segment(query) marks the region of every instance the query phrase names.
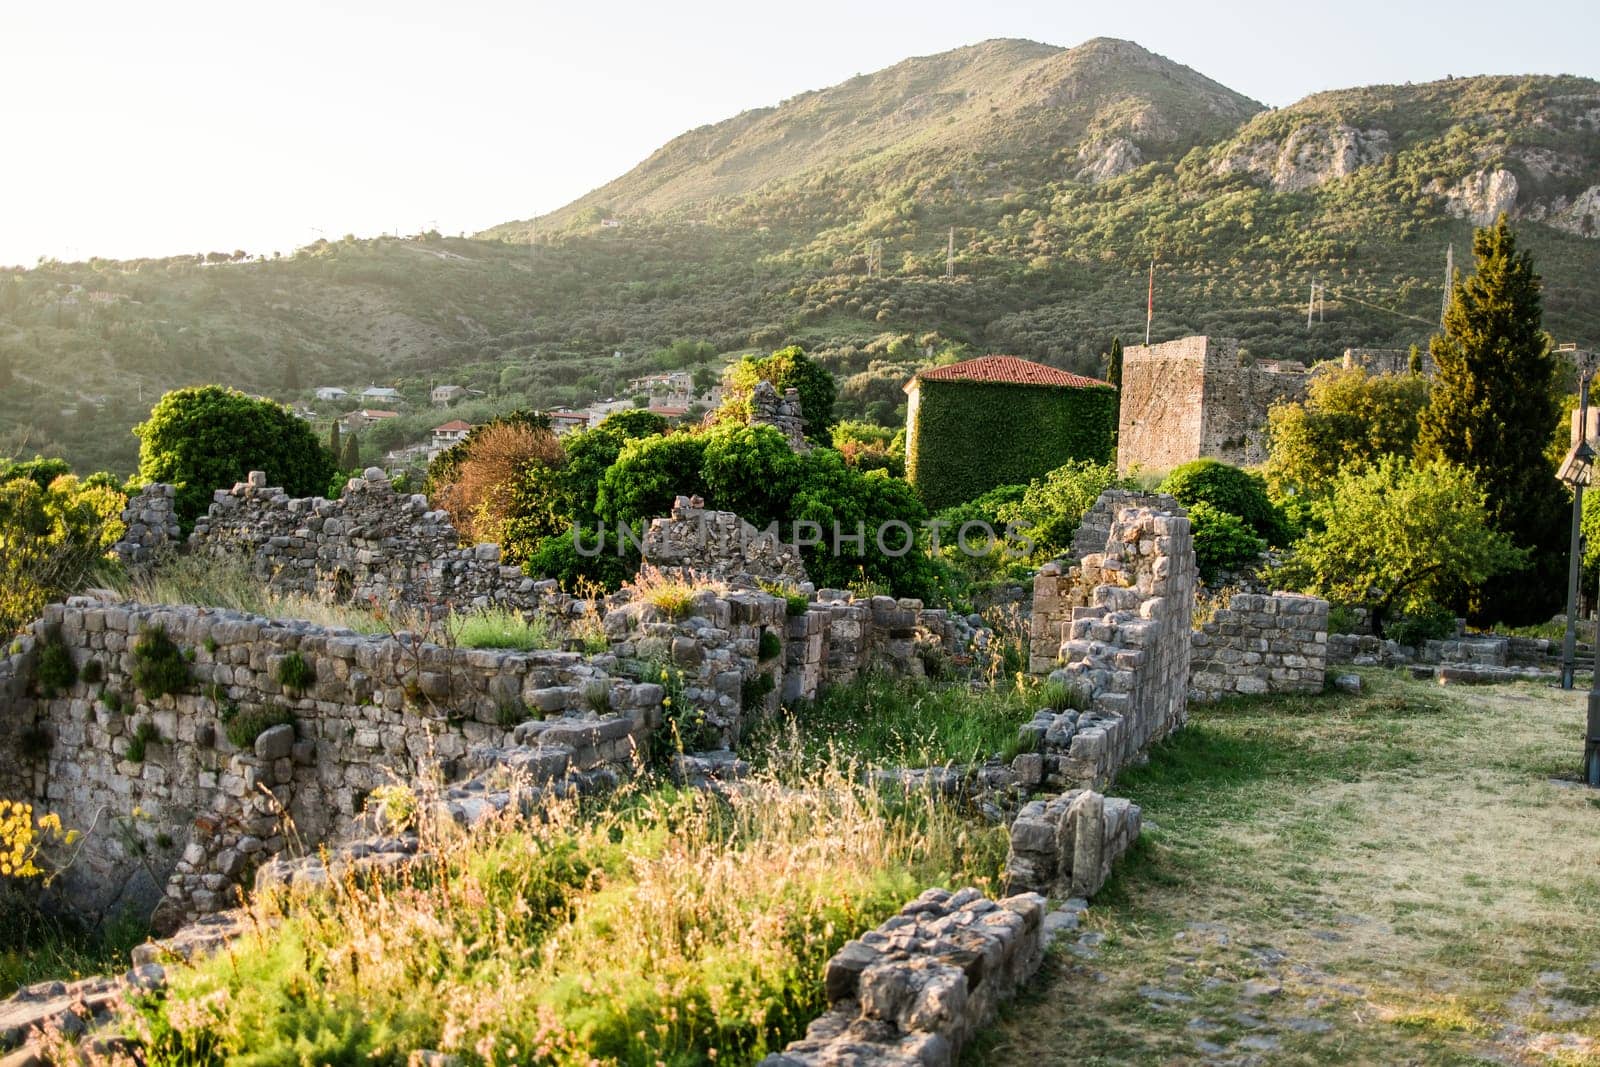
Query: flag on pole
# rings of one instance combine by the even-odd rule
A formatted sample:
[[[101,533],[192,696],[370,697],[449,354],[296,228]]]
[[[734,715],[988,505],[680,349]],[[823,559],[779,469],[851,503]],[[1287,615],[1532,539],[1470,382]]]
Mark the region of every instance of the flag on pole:
[[[1145,341],[1146,346],[1150,345],[1151,331],[1151,324],[1153,320],[1153,293],[1154,271],[1154,260],[1152,256],[1149,271],[1149,281],[1147,303],[1147,325]]]

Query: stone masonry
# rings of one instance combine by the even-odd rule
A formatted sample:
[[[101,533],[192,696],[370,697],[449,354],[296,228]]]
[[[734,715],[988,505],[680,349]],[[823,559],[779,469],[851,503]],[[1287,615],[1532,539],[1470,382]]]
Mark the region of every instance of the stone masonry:
[[[1151,346],[1128,346],[1124,351],[1118,445],[1118,472],[1138,468],[1146,473],[1163,473],[1196,458],[1211,457],[1238,465],[1254,465],[1266,460],[1266,416],[1272,403],[1302,395],[1308,382],[1305,369],[1297,364],[1257,363],[1244,355],[1238,340],[1193,336]]]
[[[877,928],[850,942],[827,963],[824,980],[830,1010],[809,1025],[805,1038],[762,1060],[761,1067],[847,1067],[851,1065],[903,1065],[907,1067],[953,1067],[963,1046],[1009,997],[1035,973],[1043,960],[1045,899],[1030,892],[995,902],[973,887],[954,892],[930,888]]]
[[[749,402],[750,407],[749,424],[754,425],[769,425],[782,433],[793,450],[800,453],[808,452],[811,446],[804,436],[804,421],[801,403],[797,389],[787,387],[781,397],[770,382],[763,380],[757,382],[752,391]]]
[[[809,589],[809,580],[798,550],[772,533],[759,530],[732,512],[707,510],[683,496],[677,497],[669,516],[652,519],[640,551],[645,562],[667,574],[712,579],[742,588],[758,588],[764,583]]]
[[[1188,517],[1136,506],[1119,509],[1104,553],[1085,557],[1079,568],[1083,584],[1089,591],[1087,606],[1074,608],[1068,639],[1061,645],[1062,670],[1051,674],[1070,683],[1086,707],[1062,738],[1066,751],[1045,753],[1059,762],[1058,780],[1074,786],[1102,786],[1150,744],[1181,726],[1186,719],[1191,648],[1190,633],[1196,572]]]
[[[258,865],[287,848],[291,834],[309,848],[346,831],[373,789],[467,760],[477,749],[520,747],[546,779],[628,767],[661,714],[662,685],[620,677],[615,655],[456,649],[428,643],[412,635],[369,635],[218,610],[105,603],[84,597],[51,607],[0,663],[0,795],[34,801],[87,835],[84,852],[63,877],[62,892],[88,912],[165,895],[164,922],[227,907]],[[134,682],[137,641],[159,628],[186,658],[188,681],[175,693],[148,699]],[[58,640],[76,665],[80,680],[52,696],[38,693],[33,672],[41,643]],[[271,713],[287,720],[236,749],[227,736],[232,720]],[[311,674],[303,690],[286,690],[279,673],[291,655],[302,659]]]
[[[247,481],[217,492],[208,513],[197,522],[189,543],[191,552],[218,558],[241,557],[249,561],[253,574],[276,592],[303,594],[328,603],[374,603],[385,610],[497,607],[531,609],[539,607],[547,589],[514,567],[501,565],[498,545],[481,544],[464,548],[446,513],[430,509],[424,495],[397,495],[381,470],[372,467],[360,478],[352,478],[340,499],[290,498],[281,488],[267,487],[264,473],[252,472]]]
[[[1007,891],[1013,893],[1032,891],[1048,896],[1088,898],[1098,892],[1110,875],[1114,862],[1136,841],[1141,829],[1141,808],[1124,798],[1107,797],[1086,788],[1027,803],[1012,822],[1006,872]]]
[[[1192,636],[1191,700],[1215,700],[1225,695],[1323,691],[1328,655],[1328,602],[1314,597],[1279,592],[1271,595],[1237,594]]]
[[[175,550],[181,545],[181,529],[177,518],[174,487],[160,483],[147,486],[130,497],[121,516],[126,528],[122,539],[112,548],[126,568],[134,569],[150,564],[166,551]]]
[[[1082,581],[1082,575],[1075,565],[1087,556],[1104,550],[1117,512],[1127,506],[1145,507],[1177,514],[1184,513],[1177,501],[1166,494],[1110,489],[1102,493],[1080,521],[1074,537],[1072,557],[1045,564],[1034,576],[1030,630],[1029,671],[1036,674],[1044,674],[1057,667],[1059,651],[1075,608],[1088,605],[1090,589]]]

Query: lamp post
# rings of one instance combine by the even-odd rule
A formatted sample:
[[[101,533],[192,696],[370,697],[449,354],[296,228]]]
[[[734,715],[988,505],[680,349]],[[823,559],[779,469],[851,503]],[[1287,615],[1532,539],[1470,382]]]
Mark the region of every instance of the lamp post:
[[[1558,471],[1558,478],[1572,489],[1573,495],[1570,538],[1568,585],[1560,685],[1565,691],[1574,688],[1576,665],[1576,621],[1580,573],[1582,502],[1584,489],[1592,479],[1595,454],[1588,442],[1588,409],[1589,385],[1594,371],[1585,353],[1580,353],[1575,344],[1562,344],[1557,351],[1572,356],[1579,375],[1579,403],[1576,442],[1563,461]]]
[[[1571,675],[1575,668],[1576,596],[1579,568],[1578,548],[1581,522],[1582,491],[1593,480],[1596,454],[1588,442],[1587,407],[1588,390],[1592,369],[1585,358],[1579,361],[1580,383],[1579,433],[1577,441],[1568,452],[1558,471],[1558,478],[1573,488],[1574,498],[1571,556],[1569,567],[1569,599],[1563,661],[1563,688],[1572,688]],[[1586,785],[1600,788],[1600,623],[1597,632],[1593,642],[1595,658],[1588,697],[1582,774]],[[1562,346],[1569,351],[1575,351],[1575,346]]]

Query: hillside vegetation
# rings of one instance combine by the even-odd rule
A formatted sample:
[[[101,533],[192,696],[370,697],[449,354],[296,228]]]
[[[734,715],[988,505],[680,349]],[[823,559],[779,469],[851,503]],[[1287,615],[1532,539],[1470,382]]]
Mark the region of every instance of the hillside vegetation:
[[[1446,244],[1464,259],[1474,220],[1507,208],[1546,278],[1546,324],[1561,340],[1593,340],[1600,322],[1582,287],[1600,264],[1594,216],[1600,209],[1600,83],[1566,76],[1486,77],[1327,92],[1274,111],[1126,41],[1096,40],[1069,50],[1003,39],[914,60],[679,136],[627,174],[552,215],[476,235],[322,241],[277,260],[232,253],[147,261],[56,263],[0,274],[0,455],[45,450],[85,467],[132,471],[136,443],[128,431],[164,388],[213,380],[286,399],[305,399],[314,385],[463,383],[485,392],[485,408],[577,404],[615,393],[672,341],[692,339],[723,353],[801,342],[841,378],[839,414],[895,422],[908,373],[944,351],[1007,351],[1092,374],[1112,335],[1142,338],[1147,267],[1157,259],[1155,340],[1202,332],[1241,337],[1255,358],[1327,358],[1350,346],[1401,347],[1424,341],[1438,321]],[[1313,279],[1327,286],[1321,317],[1308,330],[1305,301]],[[953,227],[954,277],[943,276]]]

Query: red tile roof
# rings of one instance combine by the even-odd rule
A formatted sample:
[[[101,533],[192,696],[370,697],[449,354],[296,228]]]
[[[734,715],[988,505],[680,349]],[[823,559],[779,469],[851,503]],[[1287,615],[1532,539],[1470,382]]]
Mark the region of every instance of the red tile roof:
[[[688,409],[684,407],[668,406],[652,406],[647,409],[650,413],[670,418],[680,417],[686,414]]]
[[[457,419],[433,428],[435,433],[442,432],[460,432],[472,430],[472,426],[470,423]]]
[[[363,409],[358,413],[369,419],[382,419],[398,417],[398,412],[388,410],[372,409]]]
[[[1002,355],[986,355],[957,363],[925,369],[915,376],[921,379],[936,381],[970,381],[974,382],[1079,388],[1109,386],[1108,382],[1071,373],[1017,357]]]

